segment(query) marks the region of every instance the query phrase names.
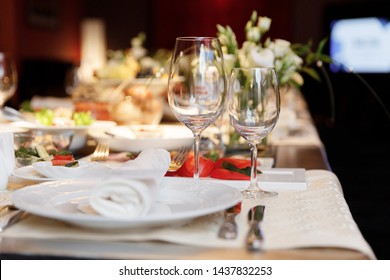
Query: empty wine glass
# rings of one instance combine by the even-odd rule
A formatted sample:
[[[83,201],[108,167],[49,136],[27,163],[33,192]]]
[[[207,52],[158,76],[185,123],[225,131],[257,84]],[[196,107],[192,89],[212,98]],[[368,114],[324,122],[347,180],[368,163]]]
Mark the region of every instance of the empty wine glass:
[[[267,136],[276,124],[279,116],[280,108],[280,98],[278,85],[278,81],[275,69],[272,66],[267,68],[234,68],[231,73],[228,92],[228,110],[231,122],[236,131],[250,144],[251,158],[251,177],[249,187],[243,191],[244,198],[262,198],[277,195],[277,193],[265,191],[261,189],[257,180],[257,146],[263,138]]]
[[[198,185],[199,173],[199,145],[202,131],[215,121],[221,113],[224,106],[226,94],[226,79],[222,52],[219,39],[211,37],[177,37],[170,68],[168,86],[168,101],[171,109],[177,119],[189,128],[194,133],[194,178]]]
[[[17,72],[14,61],[11,55],[0,51],[0,108],[3,108],[4,104],[14,95],[17,87],[18,77]]]

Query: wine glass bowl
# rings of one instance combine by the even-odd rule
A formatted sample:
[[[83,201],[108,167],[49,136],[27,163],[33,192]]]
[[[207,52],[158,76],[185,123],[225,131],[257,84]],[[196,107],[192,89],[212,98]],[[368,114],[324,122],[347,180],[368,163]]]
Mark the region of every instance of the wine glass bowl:
[[[176,41],[170,68],[168,83],[168,102],[171,110],[178,120],[188,127],[194,133],[194,178],[199,179],[199,145],[201,132],[216,120],[223,110],[226,96],[226,79],[223,61],[223,57],[219,39],[211,37],[178,37]],[[179,82],[176,81],[180,77]]]
[[[249,187],[243,192],[244,198],[259,198],[277,195],[277,192],[269,192],[261,189],[257,180],[257,146],[272,130],[276,124],[279,116],[280,108],[280,98],[278,85],[278,81],[275,69],[271,67],[265,68],[234,68],[231,73],[228,92],[228,110],[231,123],[237,132],[249,143],[251,154],[251,179]]]
[[[18,78],[17,72],[14,60],[13,60],[12,56],[7,53],[0,52],[0,108],[3,108],[4,104],[15,94],[17,88]]]

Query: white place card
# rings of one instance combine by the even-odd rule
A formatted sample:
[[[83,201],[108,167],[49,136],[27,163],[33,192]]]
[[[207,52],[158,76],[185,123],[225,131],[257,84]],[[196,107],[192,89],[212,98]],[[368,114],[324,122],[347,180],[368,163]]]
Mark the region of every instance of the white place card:
[[[273,168],[262,170],[262,174],[258,174],[258,181],[260,186],[263,190],[272,191],[301,191],[307,189],[306,176],[305,169],[301,168]],[[244,189],[249,186],[249,181],[237,180],[218,180],[226,184],[236,188]]]
[[[306,170],[302,168],[268,168],[262,170],[262,174],[258,174],[258,181],[262,189],[269,191],[301,191],[307,189],[306,174]],[[243,190],[249,186],[249,180],[224,180],[209,178],[201,178],[202,180],[211,181],[217,181],[235,188]],[[177,177],[172,177],[173,179],[178,180],[191,180],[191,178]]]

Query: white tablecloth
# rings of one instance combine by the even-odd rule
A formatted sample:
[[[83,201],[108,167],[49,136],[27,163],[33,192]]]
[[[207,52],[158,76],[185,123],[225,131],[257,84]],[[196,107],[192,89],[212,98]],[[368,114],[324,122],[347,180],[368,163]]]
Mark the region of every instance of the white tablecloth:
[[[322,147],[323,145],[316,128],[314,124],[305,100],[299,92],[293,91],[284,96],[279,119],[275,127],[269,135],[268,138],[269,143],[278,146],[284,145],[305,146],[313,146]]]
[[[376,258],[372,250],[361,234],[351,214],[348,206],[344,198],[338,178],[332,172],[323,170],[309,170],[306,174],[308,188],[304,191],[279,191],[278,197],[256,200],[245,200],[242,205],[242,212],[237,216],[239,235],[236,240],[222,240],[217,237],[218,229],[222,221],[222,213],[217,213],[196,219],[189,224],[152,229],[114,231],[101,231],[70,226],[58,221],[32,216],[9,228],[0,234],[0,237],[55,239],[105,240],[110,241],[137,241],[156,240],[196,246],[217,247],[229,247],[236,248],[244,246],[244,240],[248,227],[246,219],[248,210],[252,205],[261,204],[266,206],[264,220],[261,225],[265,235],[265,249],[284,249],[318,247],[337,247],[351,249],[362,252],[372,259]]]

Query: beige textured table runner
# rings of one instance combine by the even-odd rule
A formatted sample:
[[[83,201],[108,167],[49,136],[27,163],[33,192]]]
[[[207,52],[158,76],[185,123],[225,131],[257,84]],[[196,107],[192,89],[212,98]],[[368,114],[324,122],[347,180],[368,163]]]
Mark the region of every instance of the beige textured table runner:
[[[240,248],[244,246],[244,240],[248,226],[246,216],[250,207],[257,204],[262,204],[266,205],[264,220],[261,225],[265,234],[265,249],[284,249],[318,247],[337,247],[356,250],[362,252],[372,259],[376,258],[372,250],[363,237],[351,215],[349,208],[344,198],[338,178],[331,172],[323,170],[311,170],[306,172],[308,189],[304,191],[280,191],[278,197],[258,200],[247,200],[243,202],[241,214],[238,215],[239,236],[236,240],[230,241],[222,240],[217,237],[217,232],[222,220],[222,213],[217,213],[196,219],[190,224],[139,230],[123,230],[117,231],[97,230],[75,227],[58,221],[32,216],[1,233],[0,237],[25,238],[95,240],[118,241],[145,241],[156,240],[196,246]]]

